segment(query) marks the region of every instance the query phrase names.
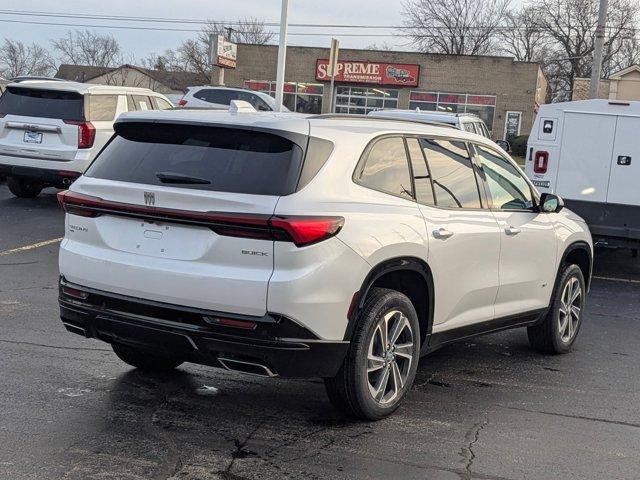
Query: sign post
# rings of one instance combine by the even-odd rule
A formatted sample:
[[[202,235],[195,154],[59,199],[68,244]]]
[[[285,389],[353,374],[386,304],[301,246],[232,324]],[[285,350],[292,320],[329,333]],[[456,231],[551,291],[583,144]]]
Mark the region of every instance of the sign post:
[[[331,42],[329,62],[327,66],[327,75],[331,77],[330,90],[330,113],[334,113],[335,108],[334,101],[335,96],[334,93],[334,82],[338,67],[339,47],[339,40],[335,38],[331,38]]]
[[[282,0],[281,17],[280,24],[279,43],[277,67],[275,101],[276,99],[276,111],[281,112],[282,110],[284,87],[285,68],[286,58],[286,48],[288,25],[288,16],[289,0]]]
[[[211,66],[219,66],[219,72],[218,85],[224,85],[224,72],[226,68],[230,68],[235,69],[237,61],[237,45],[228,41],[221,35],[209,34],[209,44],[210,48],[209,53],[209,62]],[[211,81],[213,85],[213,71]]]

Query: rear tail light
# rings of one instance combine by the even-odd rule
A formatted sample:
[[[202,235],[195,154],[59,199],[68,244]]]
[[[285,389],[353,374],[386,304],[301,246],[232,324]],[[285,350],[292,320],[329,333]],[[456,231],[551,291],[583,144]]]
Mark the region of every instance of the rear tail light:
[[[183,107],[189,102],[183,98],[179,100],[178,105],[179,107]]]
[[[324,240],[336,235],[345,223],[343,217],[308,216],[278,216],[255,214],[244,214],[209,212],[196,212],[150,206],[128,204],[104,200],[100,198],[68,191],[59,192],[57,197],[60,204],[67,213],[88,217],[95,217],[106,214],[180,223],[194,225],[206,226],[219,235],[226,236],[292,242],[298,247],[310,245]]]
[[[535,173],[543,174],[547,172],[548,164],[549,153],[546,151],[537,151],[535,152],[533,168]]]
[[[78,149],[85,149],[90,148],[93,146],[95,139],[95,127],[89,122],[81,122],[73,120],[65,120],[64,123],[78,126]]]

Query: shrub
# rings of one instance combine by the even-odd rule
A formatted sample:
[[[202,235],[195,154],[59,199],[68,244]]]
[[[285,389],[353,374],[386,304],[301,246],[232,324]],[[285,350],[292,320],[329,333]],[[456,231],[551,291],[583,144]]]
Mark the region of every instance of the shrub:
[[[510,145],[511,147],[511,153],[516,156],[526,157],[526,152],[529,135],[521,135],[516,137],[512,140]]]

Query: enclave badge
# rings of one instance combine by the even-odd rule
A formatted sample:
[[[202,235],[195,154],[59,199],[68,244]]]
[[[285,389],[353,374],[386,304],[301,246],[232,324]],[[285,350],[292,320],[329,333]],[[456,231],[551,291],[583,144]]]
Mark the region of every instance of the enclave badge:
[[[145,190],[144,195],[144,201],[146,205],[151,206],[155,205],[155,194],[152,192],[146,192]]]

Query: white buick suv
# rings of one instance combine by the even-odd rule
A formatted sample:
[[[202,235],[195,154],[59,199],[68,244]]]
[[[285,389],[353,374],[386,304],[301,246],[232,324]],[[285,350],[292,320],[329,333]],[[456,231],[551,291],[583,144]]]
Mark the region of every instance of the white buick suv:
[[[256,113],[237,108],[235,113],[199,110],[136,112],[121,116],[115,124],[115,134],[83,176],[58,197],[66,213],[66,230],[59,254],[61,321],[69,331],[108,342],[123,361],[143,370],[170,370],[187,361],[258,375],[324,378],[329,397],[336,406],[359,418],[379,419],[393,412],[411,389],[420,356],[459,339],[514,327],[526,327],[532,347],[548,353],[568,353],[580,329],[592,265],[592,242],[586,225],[553,194],[540,195],[506,153],[482,136],[438,124],[367,117]]]

